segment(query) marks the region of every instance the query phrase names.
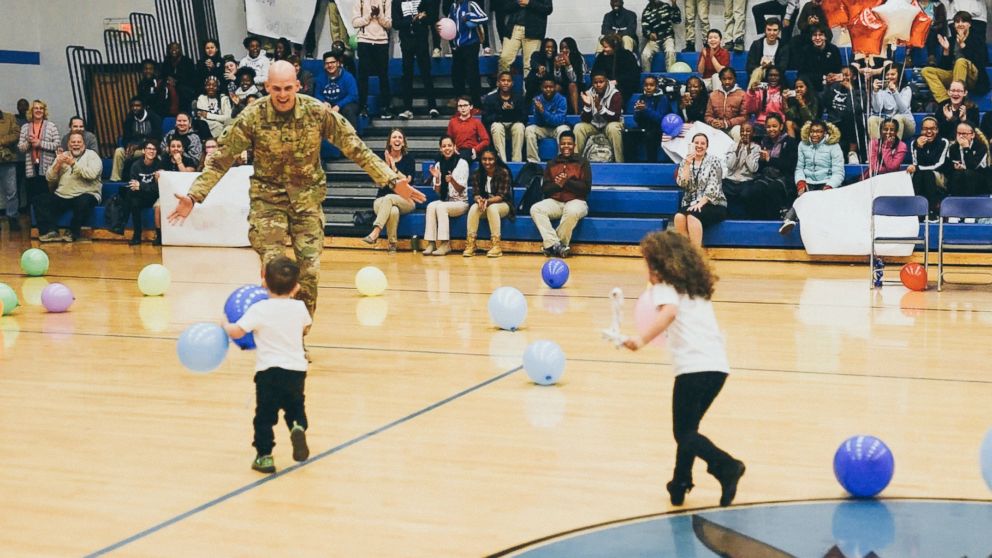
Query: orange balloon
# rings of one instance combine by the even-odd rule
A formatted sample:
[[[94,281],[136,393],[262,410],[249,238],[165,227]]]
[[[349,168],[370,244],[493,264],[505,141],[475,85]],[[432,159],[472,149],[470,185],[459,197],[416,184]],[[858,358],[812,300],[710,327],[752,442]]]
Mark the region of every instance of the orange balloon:
[[[900,271],[900,280],[907,288],[913,291],[924,291],[927,287],[928,278],[924,266],[915,262],[904,264]]]
[[[854,52],[872,55],[876,55],[881,53],[887,26],[884,21],[877,17],[871,9],[863,9],[855,19],[851,21],[848,27]]]
[[[848,12],[846,0],[822,0],[821,5],[826,17],[828,26],[833,27],[846,26],[851,19]]]
[[[925,12],[921,11],[914,20],[911,27],[910,38],[908,43],[910,47],[914,47],[921,48],[925,47],[929,31],[933,22],[931,18]]]

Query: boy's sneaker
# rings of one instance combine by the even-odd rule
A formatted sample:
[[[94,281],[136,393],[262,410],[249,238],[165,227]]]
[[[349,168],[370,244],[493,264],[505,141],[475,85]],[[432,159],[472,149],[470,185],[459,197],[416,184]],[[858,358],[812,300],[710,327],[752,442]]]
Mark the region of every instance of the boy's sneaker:
[[[782,235],[787,235],[791,233],[797,224],[796,221],[790,219],[786,219],[780,227],[779,232]]]
[[[408,110],[405,110],[398,115],[399,118],[403,120],[408,120],[412,119],[414,115],[413,115],[412,111]]]
[[[569,257],[571,251],[570,246],[564,245],[562,245],[559,249],[558,251],[559,257],[563,259]]]
[[[431,119],[435,119],[439,117],[440,113],[436,108],[432,108],[429,112],[429,115]]]
[[[543,254],[547,257],[558,257],[560,254],[560,244],[556,244],[550,247],[546,247],[542,249]]]
[[[745,49],[744,37],[738,37],[733,44],[733,50],[738,53],[744,53]]]
[[[442,54],[441,50],[440,48],[437,48],[433,49],[432,57],[435,58],[441,58]]]
[[[385,111],[380,114],[379,118],[382,120],[391,120],[393,119],[393,115],[390,111]]]
[[[309,458],[310,452],[308,447],[304,428],[294,421],[294,425],[291,431],[290,437],[293,450],[293,457],[294,461],[299,462],[305,461]]]
[[[856,151],[851,151],[848,155],[848,164],[855,165],[859,165],[860,163],[860,159]]]
[[[52,242],[57,242],[61,241],[61,234],[55,231],[51,231],[39,236],[39,241],[43,243]]]
[[[257,456],[252,465],[252,469],[264,473],[269,474],[277,472],[271,455],[266,455],[264,456]]]
[[[73,242],[74,238],[71,232],[67,230],[62,230],[60,233],[60,240],[64,242]]]

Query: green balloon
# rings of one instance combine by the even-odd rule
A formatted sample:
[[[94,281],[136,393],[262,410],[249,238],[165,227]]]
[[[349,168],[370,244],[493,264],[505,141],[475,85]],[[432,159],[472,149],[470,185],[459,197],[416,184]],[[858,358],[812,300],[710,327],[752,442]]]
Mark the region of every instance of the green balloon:
[[[140,273],[138,277],[138,286],[140,291],[147,296],[160,296],[166,292],[171,282],[171,275],[167,268],[160,264],[149,264]]]
[[[349,47],[352,51],[357,49],[358,41],[357,35],[353,35],[349,37],[348,43]]]
[[[20,261],[21,267],[25,274],[35,277],[42,276],[49,270],[49,258],[43,250],[36,248],[30,248],[23,253]]]
[[[4,283],[0,283],[0,300],[3,304],[3,315],[10,315],[19,304],[16,292],[11,287]]]

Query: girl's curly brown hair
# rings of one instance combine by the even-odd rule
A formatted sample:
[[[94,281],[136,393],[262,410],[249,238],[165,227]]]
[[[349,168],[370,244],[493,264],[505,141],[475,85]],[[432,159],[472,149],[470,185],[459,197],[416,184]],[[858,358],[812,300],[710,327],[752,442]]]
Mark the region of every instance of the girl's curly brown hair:
[[[709,300],[712,296],[717,277],[700,249],[694,246],[688,238],[677,233],[668,231],[650,233],[643,238],[640,244],[641,251],[650,271],[654,273],[660,280],[670,285],[679,293],[695,298],[699,297]]]

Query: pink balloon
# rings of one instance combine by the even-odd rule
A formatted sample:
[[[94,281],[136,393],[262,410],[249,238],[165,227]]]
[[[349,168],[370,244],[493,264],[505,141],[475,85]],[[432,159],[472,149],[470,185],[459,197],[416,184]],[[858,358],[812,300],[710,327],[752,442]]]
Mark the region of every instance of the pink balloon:
[[[646,289],[640,296],[635,306],[634,315],[635,326],[639,335],[643,336],[654,320],[657,313],[657,308],[653,303],[650,289]],[[664,333],[654,338],[649,344],[656,346],[661,346],[664,342]]]
[[[52,283],[45,287],[41,294],[42,305],[50,312],[55,313],[59,313],[67,311],[74,301],[74,296],[72,292],[68,287],[61,283]]]
[[[450,40],[454,39],[457,33],[455,22],[449,18],[441,18],[437,23],[437,29],[440,37],[444,40]]]

